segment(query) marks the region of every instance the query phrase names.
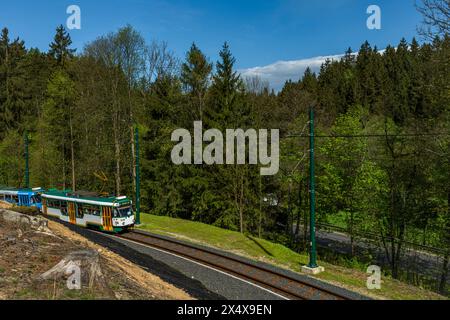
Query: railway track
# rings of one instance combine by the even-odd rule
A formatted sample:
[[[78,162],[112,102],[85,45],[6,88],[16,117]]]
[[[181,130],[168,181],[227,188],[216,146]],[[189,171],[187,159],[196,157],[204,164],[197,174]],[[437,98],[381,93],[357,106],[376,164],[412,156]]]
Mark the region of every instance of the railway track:
[[[264,288],[281,296],[287,299],[294,300],[345,300],[362,299],[358,295],[343,289],[320,283],[312,279],[289,273],[277,270],[268,266],[264,266],[239,257],[219,252],[213,249],[203,247],[162,236],[152,234],[138,230],[133,230],[131,232],[119,235],[117,237],[151,247],[186,258],[221,271]]]

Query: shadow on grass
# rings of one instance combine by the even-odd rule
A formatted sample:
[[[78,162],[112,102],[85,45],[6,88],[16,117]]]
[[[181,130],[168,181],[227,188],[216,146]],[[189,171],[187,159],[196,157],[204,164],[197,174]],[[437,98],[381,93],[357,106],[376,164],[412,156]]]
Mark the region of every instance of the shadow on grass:
[[[267,254],[272,257],[273,257],[273,254],[270,252],[254,238],[252,236],[248,235],[246,235],[246,239],[247,238],[253,242]]]

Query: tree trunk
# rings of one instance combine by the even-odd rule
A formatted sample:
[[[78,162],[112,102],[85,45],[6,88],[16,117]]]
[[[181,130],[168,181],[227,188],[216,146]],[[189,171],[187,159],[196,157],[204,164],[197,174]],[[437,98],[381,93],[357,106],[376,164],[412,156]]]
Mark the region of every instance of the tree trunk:
[[[350,214],[350,227],[349,225],[350,233],[350,241],[351,251],[351,255],[353,258],[355,254],[354,245],[354,214],[353,209]]]
[[[130,141],[131,143],[132,163],[132,181],[133,195],[134,203],[136,203],[136,192],[137,188],[136,183],[136,153],[135,148],[134,133],[133,126],[131,126],[131,137]]]
[[[76,184],[75,165],[74,145],[73,122],[72,119],[72,114],[69,114],[69,120],[70,132],[71,152],[71,159],[72,179],[72,191],[75,192],[76,190]]]
[[[291,182],[289,182],[288,193],[288,205],[287,220],[286,225],[285,232],[289,234],[289,238],[291,243],[292,243],[292,236],[291,217]]]
[[[121,189],[121,178],[120,173],[121,175],[120,166],[120,152],[119,129],[119,118],[118,114],[115,115],[116,119],[115,118],[113,126],[114,136],[115,158],[116,163],[115,182],[116,196],[120,195]]]
[[[18,161],[17,166],[17,179],[16,184],[17,182],[17,187],[20,188],[22,184],[23,175],[22,168],[22,162],[20,161]],[[21,148],[17,148],[17,159],[21,159],[23,155],[22,153],[22,149]]]
[[[395,255],[393,255],[392,259],[394,260],[394,264],[395,268],[393,270],[393,275],[394,279],[398,279],[399,275],[399,269],[401,254],[403,242],[405,225],[401,226],[400,237],[399,235],[398,243],[396,249]],[[394,243],[395,245],[395,240]]]
[[[259,238],[261,238],[262,228],[262,203],[263,199],[262,190],[262,177],[263,176],[259,175],[259,212],[259,221],[258,232]]]
[[[120,145],[120,117],[121,111],[120,102],[117,97],[118,93],[119,78],[115,71],[114,76],[114,81],[112,82],[113,102],[112,100],[113,108],[113,131],[114,141],[115,157],[116,167],[115,178],[115,182],[116,196],[120,195],[121,189],[121,181],[120,158],[120,150],[121,152]]]
[[[203,121],[203,103],[202,94],[199,90],[198,96],[199,100],[199,107],[200,121]]]
[[[303,221],[304,225],[303,232],[303,245],[304,249],[307,249],[309,245],[308,242],[308,228],[309,224],[308,219],[308,213],[306,209],[304,212],[304,217]],[[307,184],[304,186],[308,189],[304,191],[306,192],[306,195],[309,191],[309,185]],[[308,204],[309,197],[304,198],[307,202]]]
[[[447,217],[446,222],[444,226],[444,239],[446,246],[446,251],[444,257],[441,276],[439,287],[439,292],[444,295],[447,294],[446,290],[448,274],[449,265],[450,241],[450,233],[449,235],[450,229],[450,189],[447,194],[447,198],[448,203],[447,206]]]
[[[243,213],[243,207],[244,189],[244,176],[243,171],[241,175],[240,192],[239,206],[240,222],[240,232],[243,233],[244,233]]]
[[[449,252],[448,248],[444,257],[441,276],[439,287],[439,291],[442,295],[446,295],[446,288],[448,275],[449,263]]]
[[[115,146],[115,150],[116,166],[115,183],[116,181],[116,194],[117,196],[120,195],[121,189],[121,180],[120,173],[121,175],[120,168],[120,145],[117,136],[117,134],[115,134],[115,143],[114,141]]]
[[[131,127],[130,143],[131,145],[132,167],[132,183],[133,195],[134,203],[136,203],[136,192],[137,188],[136,183],[136,153],[135,148],[134,133],[134,129],[133,127],[134,121],[133,106],[131,92],[131,80],[129,77],[128,84],[128,94],[129,108],[129,112]]]
[[[398,272],[396,262],[395,231],[395,212],[396,208],[395,197],[395,189],[394,176],[393,178],[394,172],[394,164],[391,169],[390,184],[390,228],[389,233],[391,245],[391,269],[393,278],[397,280]],[[392,151],[392,156],[395,162],[395,158]]]
[[[49,177],[49,176],[47,172],[45,164],[44,159],[46,159],[45,152],[46,149],[44,145],[44,136],[42,127],[40,124],[42,120],[42,113],[40,108],[38,108],[38,120],[39,126],[38,124],[39,132],[39,140],[40,154],[41,158],[39,167],[40,169],[39,179],[39,183],[42,187],[46,187],[48,183],[48,181],[53,182],[53,177]]]
[[[424,246],[426,246],[426,237],[428,225],[428,219],[426,219],[425,224],[423,229],[422,244]]]
[[[63,156],[62,160],[63,168],[63,190],[67,189],[66,188],[66,164],[65,153],[65,149],[66,147],[64,141],[63,143]]]
[[[296,224],[295,235],[297,238],[299,235],[299,229],[301,221],[301,216],[302,198],[302,186],[300,182],[299,187],[299,200],[297,214]]]

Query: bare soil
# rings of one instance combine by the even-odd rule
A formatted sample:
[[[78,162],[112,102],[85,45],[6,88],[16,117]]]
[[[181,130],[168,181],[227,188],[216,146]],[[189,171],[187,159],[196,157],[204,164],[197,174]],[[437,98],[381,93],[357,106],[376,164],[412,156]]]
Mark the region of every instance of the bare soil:
[[[0,300],[31,299],[35,300],[48,299],[66,300],[75,299],[103,299],[138,300],[171,299],[182,300],[193,299],[185,292],[164,281],[122,257],[102,247],[91,242],[58,223],[44,219],[48,224],[48,230],[38,230],[30,224],[23,222],[15,222],[7,221],[0,216]],[[71,275],[64,276],[51,279],[42,279],[42,275],[56,266],[66,257],[81,251],[91,251],[98,259],[98,268],[101,276],[95,278],[94,282],[82,277],[80,290],[68,289],[67,281]]]

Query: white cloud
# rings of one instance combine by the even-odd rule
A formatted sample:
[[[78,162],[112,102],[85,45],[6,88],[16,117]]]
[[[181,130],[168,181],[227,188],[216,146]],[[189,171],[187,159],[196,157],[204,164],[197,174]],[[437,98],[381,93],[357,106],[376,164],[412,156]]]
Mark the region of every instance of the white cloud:
[[[302,78],[305,71],[308,67],[317,74],[319,73],[321,65],[325,63],[328,60],[341,60],[346,54],[338,54],[340,55],[319,56],[305,59],[288,61],[279,61],[269,65],[265,66],[238,70],[238,71],[244,79],[248,77],[249,78],[257,76],[269,83],[270,87],[274,89],[277,92],[282,89],[286,81],[290,79],[294,81],[298,81]],[[386,49],[384,49],[377,52],[382,55],[385,53]],[[353,52],[354,57],[358,55],[358,52]]]
[[[342,53],[341,55],[321,56],[305,59],[289,61],[279,61],[269,65],[239,70],[240,73],[243,78],[257,76],[264,80],[269,82],[270,87],[277,91],[281,90],[285,82],[290,79],[297,82],[303,75],[305,70],[310,67],[312,71],[318,73],[322,64],[328,59],[331,60],[339,60],[344,56]]]

